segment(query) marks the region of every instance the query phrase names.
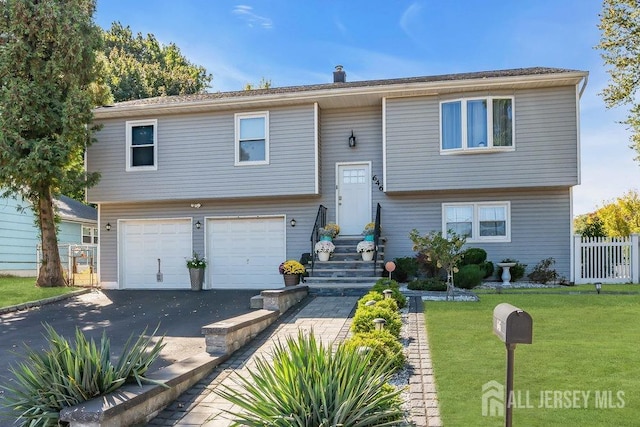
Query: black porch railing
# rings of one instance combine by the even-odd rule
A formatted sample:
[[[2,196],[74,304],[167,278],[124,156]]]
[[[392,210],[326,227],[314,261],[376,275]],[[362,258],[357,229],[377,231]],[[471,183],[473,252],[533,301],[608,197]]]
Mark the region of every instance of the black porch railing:
[[[374,235],[374,247],[373,266],[373,270],[374,276],[376,276],[378,251],[378,245],[380,237],[381,231],[380,222],[381,224],[381,206],[378,202],[376,209]]]
[[[318,210],[312,232],[310,237],[311,245],[311,252],[310,250],[311,258],[311,269],[313,273],[313,271],[317,255],[315,252],[315,245],[319,240],[320,236],[318,230],[326,225],[326,220],[327,208],[320,204]]]

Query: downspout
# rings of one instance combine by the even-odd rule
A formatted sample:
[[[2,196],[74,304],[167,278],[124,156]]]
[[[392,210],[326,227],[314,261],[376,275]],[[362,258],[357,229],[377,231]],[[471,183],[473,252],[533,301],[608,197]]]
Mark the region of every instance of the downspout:
[[[582,86],[579,91],[579,98],[581,98],[583,94],[583,93],[586,88],[588,81],[588,73],[584,78]]]

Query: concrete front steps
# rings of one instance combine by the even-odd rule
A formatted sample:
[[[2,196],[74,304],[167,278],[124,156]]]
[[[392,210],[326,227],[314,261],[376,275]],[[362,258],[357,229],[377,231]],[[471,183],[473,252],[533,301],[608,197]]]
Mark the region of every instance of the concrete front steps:
[[[306,266],[309,276],[305,278],[305,284],[311,289],[369,288],[381,277],[384,266],[384,252],[385,238],[379,238],[378,250],[375,273],[374,272],[374,261],[363,261],[361,255],[356,252],[356,245],[364,238],[360,236],[344,237],[339,236],[332,241],[336,248],[329,261],[315,261],[313,268],[311,262]]]

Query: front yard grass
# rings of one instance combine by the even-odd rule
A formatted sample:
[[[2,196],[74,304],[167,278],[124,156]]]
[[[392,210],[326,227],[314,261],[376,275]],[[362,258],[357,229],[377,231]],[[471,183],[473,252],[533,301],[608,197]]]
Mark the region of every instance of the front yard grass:
[[[32,277],[20,277],[0,275],[0,308],[35,301],[68,293],[80,289],[75,287],[64,287],[42,288],[35,286],[36,278]]]
[[[506,360],[505,346],[492,332],[492,314],[496,305],[507,302],[527,311],[533,318],[533,345],[518,344],[515,353],[514,387],[516,400],[513,412],[513,425],[534,426],[626,426],[637,425],[640,415],[640,350],[638,343],[640,332],[640,285],[603,285],[603,294],[597,295],[593,285],[563,288],[544,295],[541,290],[510,290],[497,295],[494,291],[479,292],[480,302],[425,302],[425,315],[442,419],[445,426],[504,426],[504,417],[482,415],[482,386],[492,380],[505,384]]]

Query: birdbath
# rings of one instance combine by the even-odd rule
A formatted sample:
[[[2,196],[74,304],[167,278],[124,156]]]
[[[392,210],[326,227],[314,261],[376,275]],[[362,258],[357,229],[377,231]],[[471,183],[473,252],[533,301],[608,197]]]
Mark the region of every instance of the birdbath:
[[[498,266],[502,268],[502,285],[505,286],[509,286],[511,277],[510,268],[515,266],[517,264],[514,262],[500,262],[502,263],[497,263]]]

